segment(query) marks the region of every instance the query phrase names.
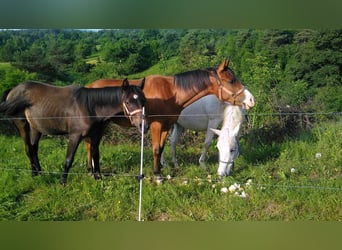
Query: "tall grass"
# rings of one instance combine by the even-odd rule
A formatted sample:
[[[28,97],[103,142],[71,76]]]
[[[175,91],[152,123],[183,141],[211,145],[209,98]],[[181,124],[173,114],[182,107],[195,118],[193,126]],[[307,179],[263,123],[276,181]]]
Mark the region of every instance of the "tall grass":
[[[152,181],[152,155],[148,135],[144,155],[144,173],[146,177],[143,182],[142,218],[146,221],[238,221],[242,220],[253,221],[268,221],[272,220],[291,221],[303,220],[326,221],[341,221],[342,217],[342,131],[340,123],[325,123],[316,125],[311,131],[303,133],[294,139],[289,139],[277,144],[263,145],[252,145],[246,140],[241,140],[242,151],[230,176],[225,178],[222,183],[217,181],[216,173],[217,167],[217,154],[214,144],[210,150],[209,158],[206,169],[197,166],[197,160],[200,154],[204,134],[199,133],[197,146],[179,145],[178,156],[181,167],[176,176],[159,185]],[[139,174],[140,158],[140,142],[112,143],[107,139],[100,146],[103,180],[97,181],[86,173],[86,154],[83,144],[79,147],[73,167],[70,172],[67,186],[63,187],[59,184],[66,147],[66,140],[62,137],[46,137],[41,141],[40,158],[44,173],[37,177],[31,177],[29,162],[24,153],[23,143],[18,136],[8,136],[0,135],[0,146],[0,220],[4,220],[101,221],[135,221],[138,217],[139,183],[135,176]],[[222,192],[222,188],[228,188],[235,183],[239,184],[241,190]],[[163,168],[164,176],[171,175],[172,170],[170,165]],[[165,149],[165,158],[170,159],[169,144]],[[240,197],[243,188],[247,197]]]

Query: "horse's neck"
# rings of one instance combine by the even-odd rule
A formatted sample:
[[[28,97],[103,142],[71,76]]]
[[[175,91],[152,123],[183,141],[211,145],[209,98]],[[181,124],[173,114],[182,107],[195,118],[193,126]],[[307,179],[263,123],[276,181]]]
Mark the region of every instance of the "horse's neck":
[[[117,107],[103,106],[95,106],[95,110],[94,108],[95,114],[93,115],[95,115],[97,120],[106,120],[111,118],[116,115],[122,111],[122,108],[119,104]]]
[[[222,128],[236,128],[237,126],[241,127],[241,125],[244,120],[245,113],[244,109],[239,106],[227,104],[225,108],[224,109],[224,118],[222,126]]]
[[[197,93],[193,93],[193,95],[185,96],[187,97],[180,98],[177,100],[178,104],[184,108],[188,107],[191,104],[203,97],[209,94],[208,90],[206,89]]]

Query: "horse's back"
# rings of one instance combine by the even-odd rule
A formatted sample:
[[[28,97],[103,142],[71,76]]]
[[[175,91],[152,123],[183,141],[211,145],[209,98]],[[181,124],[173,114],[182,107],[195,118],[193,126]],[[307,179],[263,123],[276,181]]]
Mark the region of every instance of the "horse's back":
[[[80,88],[80,85],[75,85],[61,86],[57,86],[41,82],[35,81],[27,81],[21,84],[28,90],[46,92],[44,93],[51,92],[56,92],[54,91],[61,92],[70,92],[74,89]]]
[[[173,81],[173,77],[169,76],[155,75],[150,75],[145,78],[144,95],[145,93],[146,98],[149,98],[160,97],[160,95],[165,95],[165,91],[169,91],[170,88],[167,88],[167,86],[170,86]],[[87,88],[101,88],[115,86],[122,86],[123,80],[121,79],[100,79],[86,85],[84,86]],[[135,79],[129,80],[130,84],[135,85],[140,85],[140,84],[142,80],[141,78],[139,79]]]
[[[219,101],[215,95],[209,95],[201,98],[184,109],[182,111],[177,121],[178,124],[185,128],[196,130],[200,131],[207,130],[209,123],[213,122],[218,125],[222,122],[223,116],[223,111],[225,104]]]
[[[123,80],[121,79],[100,79],[86,85],[84,86],[87,88],[96,88],[113,87],[119,87],[123,85]],[[138,85],[141,83],[142,79],[132,79],[134,80],[129,80],[129,83],[133,85]]]
[[[7,100],[23,99],[29,104],[30,108],[27,112],[37,114],[40,116],[51,115],[59,115],[64,114],[59,110],[64,110],[73,106],[74,102],[73,94],[75,90],[81,87],[76,85],[71,85],[63,87],[50,85],[45,83],[34,81],[26,81],[16,86],[8,95]]]

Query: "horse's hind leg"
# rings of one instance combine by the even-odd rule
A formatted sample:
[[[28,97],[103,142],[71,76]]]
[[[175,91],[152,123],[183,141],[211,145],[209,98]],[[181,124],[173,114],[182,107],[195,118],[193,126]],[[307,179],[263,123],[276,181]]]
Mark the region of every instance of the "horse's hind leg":
[[[39,141],[41,137],[41,133],[37,132],[39,131],[33,130],[31,128],[31,136],[30,134],[31,140],[31,146],[32,152],[31,150],[32,158],[31,164],[32,168],[32,173],[33,175],[37,175],[41,172],[41,168],[38,157],[38,151]]]
[[[172,155],[172,162],[174,167],[177,168],[178,168],[177,156],[176,151],[176,145],[177,145],[180,134],[184,131],[184,128],[180,125],[176,123],[173,126],[173,130],[171,136],[170,135],[170,140]]]
[[[24,142],[25,146],[25,151],[30,161],[31,166],[32,170],[32,175],[34,176],[38,175],[41,171],[41,168],[38,157],[38,145],[41,135],[38,131],[34,130],[31,130],[30,127],[29,123],[25,120],[17,120],[14,122]]]
[[[87,153],[87,170],[89,173],[93,173],[94,169],[93,154],[91,146],[92,139],[89,137],[85,138],[84,140]]]

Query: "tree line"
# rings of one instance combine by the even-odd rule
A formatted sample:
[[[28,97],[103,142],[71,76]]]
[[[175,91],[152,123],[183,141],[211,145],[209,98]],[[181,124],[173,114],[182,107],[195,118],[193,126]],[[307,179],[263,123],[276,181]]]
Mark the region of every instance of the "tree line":
[[[210,29],[129,29],[88,31],[59,29],[43,30],[0,30],[0,66],[0,91],[27,79],[34,79],[61,85],[74,83],[85,84],[100,78],[121,78],[138,74],[144,75],[145,71],[158,65],[152,73],[173,74],[193,69],[210,67],[217,65],[228,55],[231,60],[231,67],[239,78],[255,96],[257,105],[250,114],[261,114],[283,112],[342,112],[342,30],[331,29],[325,30],[311,30],[307,29],[295,30],[272,30],[242,29],[232,30]],[[280,119],[270,117],[261,119],[252,119],[254,126],[261,127],[276,123],[282,126],[286,123],[292,124],[289,117]],[[310,126],[310,118],[305,118],[305,124]]]

